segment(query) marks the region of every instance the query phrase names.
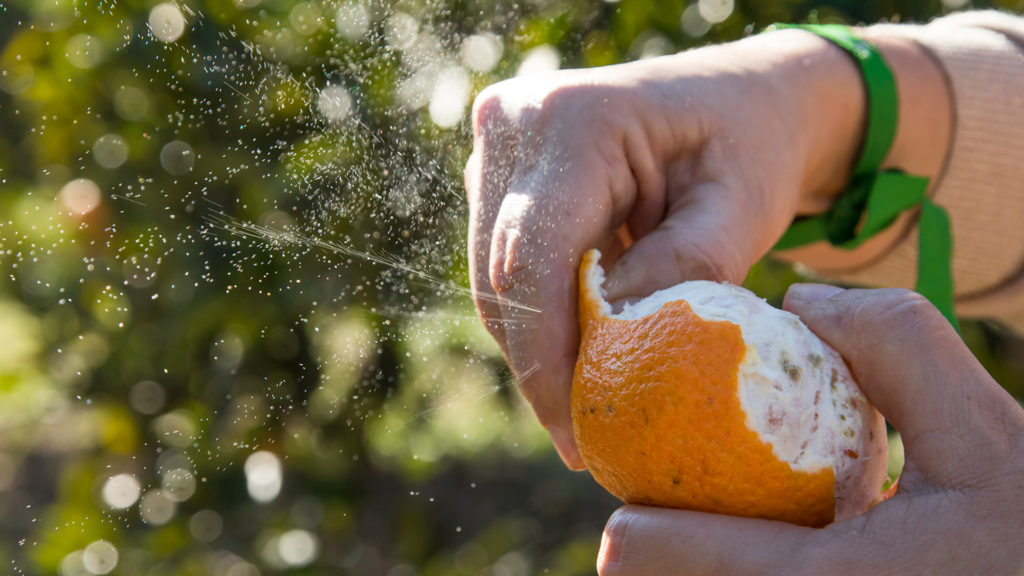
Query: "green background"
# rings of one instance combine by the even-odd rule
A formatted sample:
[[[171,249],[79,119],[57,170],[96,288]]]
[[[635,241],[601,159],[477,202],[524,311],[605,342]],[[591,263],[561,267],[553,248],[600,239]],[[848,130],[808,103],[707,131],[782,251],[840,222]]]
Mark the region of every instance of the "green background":
[[[696,18],[696,2],[627,0],[612,3],[569,0],[380,2],[268,0],[190,0],[176,4],[186,26],[173,43],[154,38],[146,24],[156,2],[125,0],[0,0],[0,558],[10,574],[102,574],[102,540],[118,550],[114,574],[218,574],[515,575],[592,573],[603,523],[617,504],[585,475],[564,470],[521,398],[495,346],[478,323],[466,291],[466,207],[460,177],[472,140],[467,118],[442,128],[431,117],[429,71],[454,70],[469,99],[486,85],[513,75],[533,48],[553,46],[565,67],[598,66],[740,37],[775,21],[922,21],[960,6],[922,0],[860,2],[738,1],[727,19],[711,26]],[[992,373],[1019,398],[1024,390],[1021,343],[992,326],[967,322],[964,336]],[[249,496],[246,459],[262,450],[276,455],[282,473],[280,494],[263,504]],[[779,263],[763,262],[754,269],[747,284],[775,303],[797,274]],[[483,33],[502,51],[494,68],[467,70],[459,54],[465,38]],[[103,490],[111,477],[133,478],[144,499],[123,510],[110,508]],[[317,96],[328,85],[341,86],[351,109],[341,120],[326,120]],[[95,182],[98,202],[86,215],[70,213],[77,178]],[[365,31],[349,31],[338,12],[364,15]],[[416,24],[402,36],[394,31],[401,22]],[[993,3],[1017,11],[1022,1]]]

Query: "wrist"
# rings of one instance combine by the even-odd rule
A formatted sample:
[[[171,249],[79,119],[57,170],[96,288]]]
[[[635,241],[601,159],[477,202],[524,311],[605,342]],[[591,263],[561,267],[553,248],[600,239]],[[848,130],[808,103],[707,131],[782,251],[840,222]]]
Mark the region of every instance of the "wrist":
[[[822,212],[832,204],[835,195],[847,186],[853,166],[860,155],[868,111],[865,89],[859,68],[844,50],[824,39],[803,31],[786,31],[804,36],[800,57],[789,70],[788,81],[799,87],[797,91],[801,94],[804,114],[806,163],[797,212],[809,214]],[[896,80],[899,96],[899,119],[894,140],[882,168],[896,168],[933,179],[941,172],[949,142],[952,122],[951,102],[942,68],[925,50],[910,40],[880,35],[867,28],[857,34],[873,43],[886,60]]]

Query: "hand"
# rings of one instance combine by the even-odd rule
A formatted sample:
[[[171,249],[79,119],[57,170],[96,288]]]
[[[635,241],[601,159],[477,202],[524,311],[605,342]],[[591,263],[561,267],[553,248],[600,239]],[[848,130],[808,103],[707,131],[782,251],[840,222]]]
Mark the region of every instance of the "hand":
[[[790,289],[784,305],[847,359],[865,394],[901,433],[907,460],[895,495],[864,515],[817,530],[783,523],[686,511],[627,506],[617,511],[608,522],[597,567],[603,576],[698,574],[1024,574],[1024,417],[1024,411],[983,369],[944,318],[918,294],[901,290],[845,290],[819,285],[797,285]]]
[[[842,187],[858,145],[863,105],[858,73],[847,55],[816,36],[799,31],[779,31],[733,43],[625,65],[509,80],[486,89],[474,103],[474,150],[465,172],[470,210],[469,249],[472,288],[479,313],[502,348],[525,394],[569,467],[583,467],[573,441],[568,402],[578,340],[575,299],[577,262],[586,248],[599,247],[613,266],[606,285],[611,299],[641,296],[692,278],[741,282],[752,264],[765,254],[791,221],[799,206],[827,206],[827,193]]]

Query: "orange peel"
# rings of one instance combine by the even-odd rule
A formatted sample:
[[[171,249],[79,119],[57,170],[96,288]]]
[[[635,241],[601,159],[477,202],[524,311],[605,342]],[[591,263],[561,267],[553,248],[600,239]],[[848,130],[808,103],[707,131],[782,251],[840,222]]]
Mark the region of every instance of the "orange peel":
[[[582,457],[596,481],[624,502],[787,521],[814,527],[862,513],[883,499],[888,449],[884,420],[862,394],[842,358],[792,314],[772,307],[742,287],[705,281],[688,282],[658,292],[615,313],[603,294],[599,251],[586,252],[580,268],[579,310],[581,339],[571,395],[573,430]]]

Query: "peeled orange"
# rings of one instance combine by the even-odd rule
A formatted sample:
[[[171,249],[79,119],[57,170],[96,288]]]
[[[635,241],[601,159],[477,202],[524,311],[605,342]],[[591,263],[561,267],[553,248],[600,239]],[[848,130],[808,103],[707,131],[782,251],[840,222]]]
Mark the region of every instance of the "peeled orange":
[[[580,270],[579,308],[581,339],[571,396],[574,435],[583,459],[596,481],[621,500],[630,503],[697,510],[786,521],[815,527],[864,512],[881,500],[887,465],[887,442],[884,420],[862,394],[842,358],[793,315],[773,307],[740,286],[701,281],[688,282],[658,292],[615,313],[603,297],[600,253],[593,249],[585,254]]]

